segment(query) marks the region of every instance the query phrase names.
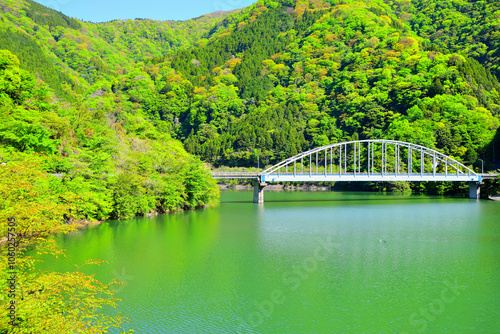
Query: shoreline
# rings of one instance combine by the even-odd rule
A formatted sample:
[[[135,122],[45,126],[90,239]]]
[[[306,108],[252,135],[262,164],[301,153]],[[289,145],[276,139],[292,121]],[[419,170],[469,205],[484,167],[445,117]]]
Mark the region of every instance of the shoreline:
[[[75,230],[69,232],[71,233],[90,226],[97,226],[102,224],[108,222],[115,220],[119,221],[142,217],[147,218],[154,217],[163,214],[167,214],[171,213],[189,211],[199,209],[205,209],[218,206],[219,205],[206,205],[202,208],[181,209],[175,210],[170,210],[165,212],[161,212],[154,210],[146,214],[142,215],[138,215],[131,217],[123,219],[109,219],[94,221],[86,220],[86,219],[71,221],[67,222],[66,225],[73,226]],[[7,237],[0,239],[0,246],[4,246],[8,241]]]
[[[334,191],[339,190],[332,186],[326,186],[306,185],[291,186],[279,184],[270,184],[265,187],[265,191],[274,191],[278,192],[283,191]],[[254,186],[248,185],[244,185],[240,184],[236,185],[229,185],[222,183],[218,184],[219,190],[243,190],[252,191]],[[496,195],[491,195],[486,198],[481,199],[500,202],[500,194]],[[354,189],[349,191],[355,191]]]

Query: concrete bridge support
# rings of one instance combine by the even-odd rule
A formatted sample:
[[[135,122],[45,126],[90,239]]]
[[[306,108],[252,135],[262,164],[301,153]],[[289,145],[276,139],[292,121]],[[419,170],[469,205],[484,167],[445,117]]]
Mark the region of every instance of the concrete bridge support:
[[[264,203],[264,189],[267,185],[266,183],[262,183],[259,181],[255,181],[257,180],[253,181],[254,194],[253,201],[255,203]]]
[[[481,183],[479,182],[468,182],[469,188],[469,198],[472,199],[480,199],[480,187]]]

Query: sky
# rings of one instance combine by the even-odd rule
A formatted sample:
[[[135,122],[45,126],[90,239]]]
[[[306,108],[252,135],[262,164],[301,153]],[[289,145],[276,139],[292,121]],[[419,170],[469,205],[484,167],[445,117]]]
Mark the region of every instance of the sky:
[[[116,19],[132,19],[139,18],[159,20],[185,20],[196,17],[216,11],[222,10],[226,11],[245,7],[257,1],[258,0],[33,0],[39,3],[63,13],[69,16],[82,20],[94,22],[101,22],[110,21]]]

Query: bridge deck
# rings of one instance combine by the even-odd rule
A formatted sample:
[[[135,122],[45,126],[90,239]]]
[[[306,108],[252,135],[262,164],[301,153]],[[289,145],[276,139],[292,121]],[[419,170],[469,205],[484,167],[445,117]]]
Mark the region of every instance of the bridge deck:
[[[500,174],[495,174],[491,173],[493,174],[480,174],[482,178],[482,180],[490,179],[494,179],[498,178]]]
[[[332,174],[287,173],[260,175],[256,173],[236,172],[218,172],[212,174],[215,179],[246,179],[259,180],[263,182],[347,182],[366,181],[370,182],[391,181],[415,182],[436,181],[479,182],[486,179],[494,179],[498,177],[498,174],[481,174],[477,175],[459,174],[450,173],[446,174],[440,173],[433,174],[429,173],[396,174],[392,173],[383,174],[379,173],[354,173]]]
[[[212,173],[213,178],[218,179],[251,179],[260,180],[260,178],[259,174],[255,173],[243,172],[216,172]]]
[[[449,181],[472,182],[481,182],[481,175],[453,174],[430,174],[426,173],[422,174],[380,174],[357,173],[329,174],[279,174],[261,175],[261,182],[343,182],[367,181],[371,182],[390,181],[414,181],[418,182],[431,181]]]

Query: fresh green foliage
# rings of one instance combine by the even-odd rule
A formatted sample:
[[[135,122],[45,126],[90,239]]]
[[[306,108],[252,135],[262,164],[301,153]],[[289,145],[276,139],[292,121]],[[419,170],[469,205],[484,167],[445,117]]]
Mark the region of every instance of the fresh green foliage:
[[[186,153],[181,144],[162,131],[162,120],[155,125],[139,114],[115,113],[107,116],[101,108],[95,109],[88,105],[93,101],[86,101],[75,106],[57,104],[45,85],[36,83],[32,75],[20,68],[19,59],[9,51],[0,50],[0,167],[0,302],[2,311],[0,315],[0,333],[31,333],[46,332],[69,333],[105,333],[109,328],[118,326],[125,320],[120,317],[111,317],[98,314],[103,306],[116,306],[117,300],[113,297],[112,286],[118,282],[106,285],[79,271],[64,274],[34,270],[35,258],[24,253],[29,249],[56,255],[61,253],[47,238],[53,233],[68,233],[81,223],[112,218],[121,219],[153,213],[204,207],[218,203],[219,193],[216,184],[200,160]],[[16,309],[19,322],[13,326],[9,325],[8,305],[12,298],[7,298],[7,260],[5,243],[8,235],[8,222],[13,219],[17,222],[15,235],[19,243],[17,269],[17,287],[20,293]]]
[[[40,78],[51,86],[53,90],[61,96],[71,100],[71,94],[64,90],[62,83],[71,83],[72,79],[69,75],[63,72],[60,72],[49,58],[45,56],[41,47],[37,44],[35,39],[24,33],[14,28],[8,27],[10,28],[0,30],[0,45],[5,49],[9,50],[18,56],[21,61],[20,67],[32,73],[36,73]]]
[[[25,12],[27,17],[31,18],[36,24],[40,25],[44,25],[52,27],[56,27],[58,26],[66,28],[76,29],[80,29],[82,26],[78,20],[69,17],[65,15],[60,12],[53,10],[38,3],[30,0],[26,0],[27,6]]]
[[[22,68],[34,73],[46,82],[57,95],[71,101],[71,96],[80,95],[93,84],[103,79],[109,80],[130,71],[134,64],[141,61],[148,62],[161,58],[178,49],[192,46],[202,37],[207,38],[219,31],[213,26],[223,20],[228,13],[215,13],[183,22],[171,21],[158,22],[150,20],[119,20],[97,24],[79,21],[30,0],[2,0],[0,3],[3,13],[0,17],[0,48],[9,50],[19,57]]]
[[[406,25],[382,2],[373,1],[369,8],[356,2],[307,2],[283,3],[259,1],[214,40],[199,48],[178,52],[155,71],[165,74],[155,81],[159,99],[167,107],[158,115],[170,124],[175,134],[184,141],[187,150],[214,164],[227,165],[253,165],[252,153],[255,148],[262,150],[262,157],[268,162],[275,162],[308,148],[349,139],[388,138],[408,141],[439,149],[469,164],[474,163],[478,155],[491,154],[487,149],[498,127],[500,85],[494,76],[470,55],[435,51]]]
[[[138,114],[117,113],[106,116],[102,110],[97,110],[85,104],[67,108],[51,103],[45,86],[37,86],[31,75],[19,68],[19,60],[8,51],[0,51],[0,110],[3,122],[0,126],[0,142],[6,155],[2,156],[2,162],[16,161],[16,152],[46,154],[45,170],[49,173],[62,175],[62,185],[80,196],[78,210],[75,219],[102,220],[110,217],[123,218],[147,214],[153,211],[166,211],[200,207],[216,203],[218,194],[211,179],[199,161],[185,152],[182,145],[161,130],[162,121],[156,121],[157,126]],[[193,189],[193,175],[197,175],[203,189]]]
[[[499,29],[500,19],[500,3],[495,0],[475,1],[471,0],[455,1],[431,0],[414,0],[410,2],[404,1],[397,1],[392,4],[395,13],[416,32],[422,37],[426,39],[426,48],[433,50],[447,50],[468,55],[478,60],[500,78],[500,33]]]
[[[120,315],[113,317],[101,313],[102,307],[106,306],[115,307],[118,301],[113,295],[112,287],[120,283],[103,284],[94,278],[81,272],[79,268],[73,273],[60,273],[35,270],[36,257],[25,252],[31,249],[31,254],[35,253],[59,256],[64,254],[48,236],[52,233],[68,233],[76,228],[71,225],[62,223],[76,203],[70,199],[74,196],[61,186],[60,180],[49,175],[40,168],[38,155],[17,154],[18,161],[11,161],[6,165],[0,165],[0,241],[1,245],[0,254],[0,333],[37,333],[46,332],[69,333],[105,333],[109,328],[118,327],[126,320]],[[10,301],[15,301],[16,321],[12,325],[8,306],[12,305]],[[18,246],[14,248],[12,243],[6,244],[7,240],[15,240]],[[88,261],[88,264],[99,264],[103,261]],[[15,262],[8,262],[9,257],[15,258]],[[9,286],[15,285],[15,290]]]
[[[94,24],[76,21],[32,3],[18,0],[3,0],[11,10],[2,17],[2,25],[9,29],[16,27],[16,40],[8,48],[19,54],[24,68],[42,77],[59,96],[68,95],[67,100],[78,101],[76,125],[96,117],[120,123],[138,135],[156,136],[151,128],[135,120],[142,117],[162,133],[181,140],[188,151],[215,165],[253,165],[253,150],[260,149],[263,162],[272,163],[305,149],[347,139],[390,138],[409,141],[436,148],[472,165],[479,156],[487,155],[492,158],[492,143],[499,125],[500,103],[498,79],[489,70],[495,70],[498,3],[467,1],[448,3],[441,0],[387,3],[381,0],[370,1],[369,5],[353,0],[270,1],[262,0],[247,8],[230,14],[206,16],[184,22],[157,22],[142,19]],[[35,66],[37,59],[21,53],[32,43],[30,54],[52,59],[61,72],[42,65],[46,73]],[[51,20],[41,21],[35,12],[47,14]],[[30,126],[40,139],[45,137],[36,127]],[[85,137],[81,129],[76,132],[82,141]]]

